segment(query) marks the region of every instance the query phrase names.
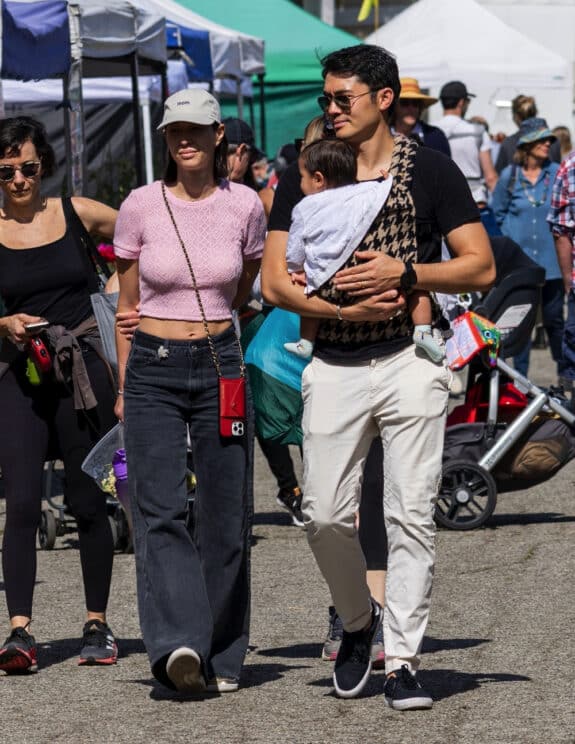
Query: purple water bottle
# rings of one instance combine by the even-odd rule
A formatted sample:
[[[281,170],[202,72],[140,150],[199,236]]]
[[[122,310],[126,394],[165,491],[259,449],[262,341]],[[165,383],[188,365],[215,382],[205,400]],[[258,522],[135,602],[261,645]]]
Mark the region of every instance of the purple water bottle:
[[[116,495],[118,500],[124,509],[129,521],[131,516],[129,498],[127,474],[128,474],[126,456],[124,448],[117,450],[114,454],[112,463],[115,477]]]

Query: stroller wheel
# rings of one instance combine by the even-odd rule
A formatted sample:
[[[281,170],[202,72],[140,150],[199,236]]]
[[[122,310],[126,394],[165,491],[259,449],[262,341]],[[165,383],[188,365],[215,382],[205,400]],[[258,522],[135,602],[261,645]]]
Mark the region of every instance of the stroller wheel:
[[[41,514],[40,523],[38,530],[38,539],[39,545],[42,550],[50,550],[54,548],[55,543],[58,532],[58,524],[54,513],[49,509],[44,509]]]
[[[462,459],[451,461],[444,465],[442,481],[437,500],[434,517],[437,523],[452,530],[472,530],[484,524],[494,511],[497,499],[497,488],[493,476],[482,467],[471,461]]]

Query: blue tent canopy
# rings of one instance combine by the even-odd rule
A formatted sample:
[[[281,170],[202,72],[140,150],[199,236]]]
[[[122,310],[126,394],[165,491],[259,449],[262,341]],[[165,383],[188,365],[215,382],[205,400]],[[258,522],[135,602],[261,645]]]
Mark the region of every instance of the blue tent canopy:
[[[181,49],[185,54],[184,58],[189,80],[194,82],[211,81],[214,77],[210,46],[210,36],[208,31],[187,28],[167,21],[166,30],[167,46],[168,50]]]
[[[10,79],[29,80],[38,80],[48,77],[63,76],[71,65],[71,50],[67,3],[63,0],[42,0],[25,4],[6,0],[2,5],[2,25],[3,29],[2,56],[2,77]]]

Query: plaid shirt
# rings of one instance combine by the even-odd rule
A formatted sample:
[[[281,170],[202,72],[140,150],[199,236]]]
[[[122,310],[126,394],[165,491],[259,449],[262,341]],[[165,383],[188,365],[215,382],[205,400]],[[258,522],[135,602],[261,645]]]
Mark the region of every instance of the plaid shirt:
[[[575,149],[563,160],[555,179],[552,192],[551,205],[547,220],[554,235],[568,235],[571,239],[573,247],[572,256],[573,260],[572,277],[572,286],[575,286]]]

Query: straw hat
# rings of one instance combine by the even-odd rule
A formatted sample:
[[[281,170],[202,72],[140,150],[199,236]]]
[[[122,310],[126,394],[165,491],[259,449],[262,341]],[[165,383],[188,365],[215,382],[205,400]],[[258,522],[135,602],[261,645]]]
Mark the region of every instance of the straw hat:
[[[417,79],[408,77],[400,78],[401,89],[400,92],[399,99],[412,99],[421,101],[423,108],[426,108],[436,103],[438,99],[423,93],[420,88]]]

